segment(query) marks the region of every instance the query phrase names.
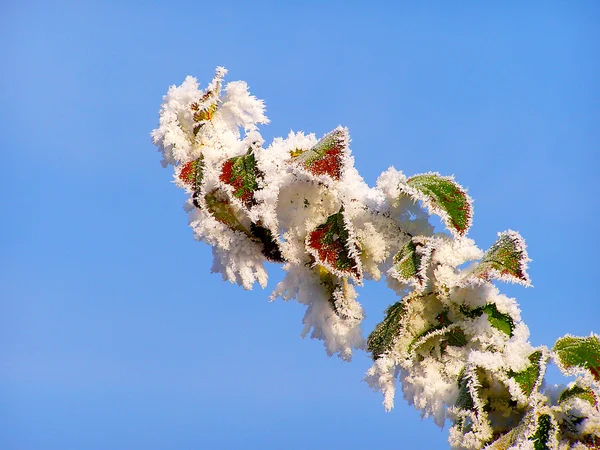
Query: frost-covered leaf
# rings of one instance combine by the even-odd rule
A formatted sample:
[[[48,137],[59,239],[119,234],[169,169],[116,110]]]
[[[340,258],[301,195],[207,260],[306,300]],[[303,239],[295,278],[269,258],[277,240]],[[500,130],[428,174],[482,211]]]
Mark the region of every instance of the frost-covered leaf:
[[[229,202],[219,197],[217,191],[213,191],[205,196],[206,208],[216,220],[226,225],[231,229],[235,231],[239,231],[245,234],[248,234],[248,232],[236,216]]]
[[[284,259],[281,253],[278,242],[269,229],[251,222],[250,229],[251,235],[262,244],[263,248],[262,253],[270,262],[284,262]]]
[[[488,304],[483,308],[483,312],[487,314],[490,325],[499,330],[503,332],[511,337],[515,327],[514,322],[510,315],[499,312],[494,304]]]
[[[219,100],[223,78],[227,71],[223,67],[218,67],[215,76],[198,102],[191,103],[190,107],[193,113],[193,119],[195,123],[194,130],[194,134],[198,134],[199,131],[206,122],[211,120],[218,107]]]
[[[467,372],[463,370],[458,378],[458,395],[455,404],[457,408],[465,410],[470,410],[474,409],[475,403],[471,391],[469,379]]]
[[[421,200],[424,205],[428,207],[431,213],[439,215],[448,229],[458,235],[465,235],[471,225],[472,219],[472,201],[465,189],[455,182],[452,177],[444,177],[436,173],[427,173],[410,177],[407,181],[408,189],[401,187],[400,188],[416,200]]]
[[[323,266],[317,265],[314,269],[317,274],[318,274],[320,282],[324,289],[329,302],[334,312],[341,318],[346,318],[343,309],[343,296],[343,285],[344,281],[339,279]],[[342,292],[341,296],[338,294]]]
[[[249,208],[255,203],[254,196],[254,191],[258,189],[258,172],[255,157],[251,149],[246,155],[231,158],[224,163],[221,170],[220,180],[234,188],[233,195],[241,201],[245,206]]]
[[[384,354],[393,348],[395,339],[401,331],[403,320],[407,312],[407,305],[406,301],[400,301],[387,308],[383,321],[378,324],[374,330],[369,336],[367,340],[367,346],[373,357],[373,359],[377,359]]]
[[[578,398],[588,402],[593,406],[597,406],[597,399],[595,394],[591,388],[587,387],[583,387],[578,385],[574,385],[561,393],[559,399],[559,403],[562,403],[572,398]]]
[[[423,237],[414,237],[403,245],[394,257],[394,264],[392,268],[391,275],[402,282],[414,284],[421,287],[425,284],[427,277],[426,273],[428,265],[431,259],[433,248],[431,241]]]
[[[445,333],[441,336],[441,350],[444,351],[448,346],[457,347],[462,347],[467,345],[468,341],[467,337],[462,329],[458,327],[454,327]]]
[[[516,381],[523,393],[527,396],[531,395],[534,389],[540,380],[540,376],[544,373],[541,366],[543,353],[542,351],[534,351],[529,357],[530,365],[522,371],[518,372],[509,371],[508,376]]]
[[[581,369],[587,369],[596,381],[600,381],[600,340],[597,335],[592,334],[590,337],[583,337],[565,336],[557,340],[553,349],[557,355],[560,363],[567,370],[572,368]]]
[[[463,307],[461,308],[461,312],[467,316],[472,318],[481,316],[484,312],[488,316],[488,320],[491,326],[505,333],[511,338],[515,327],[514,321],[510,315],[499,312],[495,304],[490,303],[481,307],[470,310]]]
[[[436,323],[417,334],[413,339],[409,345],[408,350],[409,352],[414,349],[415,345],[420,342],[423,343],[427,338],[435,333],[437,335],[445,335],[448,333],[437,333],[441,330],[446,330],[452,323],[448,317],[448,310],[443,310],[436,318]],[[460,335],[448,336],[452,342],[456,341],[460,343],[462,339]],[[464,332],[463,335],[464,338]]]
[[[542,414],[537,417],[535,432],[527,439],[533,442],[534,448],[536,450],[550,450],[555,448],[554,444],[556,431],[556,425],[549,414]]]
[[[179,173],[178,177],[184,184],[192,189],[192,190],[197,191],[200,187],[202,185],[204,169],[204,159],[202,156],[199,158],[191,161],[185,164],[181,169]]]
[[[342,176],[344,164],[344,160],[347,156],[349,139],[347,129],[339,127],[326,135],[313,147],[306,151],[292,151],[293,161],[305,170],[314,175],[326,175],[336,180],[340,180]]]
[[[489,281],[493,279],[519,283],[528,286],[530,281],[527,271],[527,263],[530,261],[526,250],[526,246],[522,237],[515,231],[509,230],[498,234],[499,238],[485,254],[477,267],[467,274],[467,280],[475,278]]]
[[[354,241],[351,237],[348,227],[344,219],[344,213],[343,208],[337,213],[333,214],[327,218],[326,222],[318,227],[307,235],[306,241],[307,249],[311,255],[315,258],[316,262],[341,277],[350,276],[358,281],[362,281],[362,273],[358,253],[358,249]]]

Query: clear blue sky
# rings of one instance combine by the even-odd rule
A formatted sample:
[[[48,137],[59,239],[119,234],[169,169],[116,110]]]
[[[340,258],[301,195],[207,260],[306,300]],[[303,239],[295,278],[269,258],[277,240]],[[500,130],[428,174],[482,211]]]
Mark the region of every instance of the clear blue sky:
[[[48,2],[4,1],[0,7],[0,126],[2,137],[0,185],[0,449],[98,449],[311,448],[446,449],[447,429],[441,431],[399,398],[393,413],[384,413],[381,394],[372,392],[361,380],[370,362],[363,353],[350,364],[326,356],[321,342],[300,339],[302,307],[294,303],[267,302],[269,290],[247,292],[210,274],[210,248],[193,240],[182,206],[184,195],[170,182],[171,172],[162,169],[148,133],[156,126],[162,94],[190,73],[206,85],[218,64],[229,68],[228,80],[245,79],[256,96],[265,99],[272,123],[261,130],[268,141],[293,129],[322,134],[340,124],[349,126],[356,165],[370,185],[391,164],[409,175],[431,170],[455,175],[476,200],[472,237],[485,249],[495,240],[497,230],[518,229],[529,243],[533,289],[505,286],[503,291],[518,298],[534,344],[552,345],[559,335],[600,332],[600,303],[598,294],[600,127],[600,5],[597,1],[483,2],[207,2],[153,1],[143,2]],[[395,297],[383,287],[370,283],[359,294],[368,315],[364,331],[369,332]],[[270,288],[282,277],[279,268],[272,267]]]

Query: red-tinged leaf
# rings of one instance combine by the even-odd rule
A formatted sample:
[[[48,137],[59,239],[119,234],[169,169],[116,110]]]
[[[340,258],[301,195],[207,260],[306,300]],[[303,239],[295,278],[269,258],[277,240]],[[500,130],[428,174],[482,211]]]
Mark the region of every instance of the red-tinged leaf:
[[[336,180],[340,180],[343,173],[344,160],[347,156],[348,139],[348,131],[344,128],[339,127],[334,130],[323,137],[315,146],[308,150],[300,153],[292,153],[294,161],[303,169],[314,175],[326,175]]]
[[[362,279],[362,272],[358,255],[358,248],[351,238],[343,217],[343,208],[338,212],[328,217],[327,221],[308,234],[306,241],[307,249],[315,258],[318,263],[341,276],[351,276],[359,281]]]
[[[191,188],[195,191],[199,189],[202,183],[204,168],[204,159],[205,158],[201,157],[197,159],[189,162],[184,165],[179,173],[178,178],[185,184]]]
[[[228,160],[222,166],[220,177],[220,181],[232,186],[234,190],[233,195],[241,201],[245,206],[249,208],[255,204],[254,191],[258,189],[258,184],[257,180],[259,175],[254,155],[251,150],[249,153],[243,156],[235,157]]]
[[[467,275],[466,280],[476,278],[488,281],[492,279],[497,279],[505,281],[520,283],[526,286],[530,285],[530,280],[526,270],[529,259],[523,238],[515,231],[509,230],[499,234],[499,238],[485,254],[478,266]]]

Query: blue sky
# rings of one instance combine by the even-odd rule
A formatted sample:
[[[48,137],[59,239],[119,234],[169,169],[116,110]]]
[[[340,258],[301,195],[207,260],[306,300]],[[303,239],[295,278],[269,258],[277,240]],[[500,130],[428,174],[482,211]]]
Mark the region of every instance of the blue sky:
[[[0,448],[5,449],[395,448],[414,449],[446,448],[447,429],[441,431],[398,398],[394,412],[384,413],[381,396],[361,381],[370,360],[362,353],[350,364],[326,356],[320,342],[300,339],[302,305],[267,301],[269,290],[247,292],[210,274],[210,248],[193,240],[182,206],[185,195],[170,183],[171,171],[162,169],[148,133],[156,126],[162,94],[190,73],[206,85],[218,64],[229,68],[228,80],[245,79],[256,96],[265,99],[271,124],[261,130],[267,142],[294,129],[322,134],[341,124],[350,128],[355,164],[370,185],[390,164],[410,175],[431,170],[455,175],[475,199],[474,226],[469,234],[485,249],[503,229],[517,229],[530,245],[532,289],[503,285],[503,291],[519,300],[534,344],[551,346],[564,333],[583,335],[600,331],[597,267],[600,147],[600,4],[594,1],[496,2],[184,2],[48,2],[4,1],[0,7],[0,115],[3,163],[0,167]],[[369,332],[395,297],[381,285],[367,283],[359,298],[368,315],[364,329]],[[271,268],[270,288],[282,277],[279,268]],[[558,381],[555,369],[548,379]]]

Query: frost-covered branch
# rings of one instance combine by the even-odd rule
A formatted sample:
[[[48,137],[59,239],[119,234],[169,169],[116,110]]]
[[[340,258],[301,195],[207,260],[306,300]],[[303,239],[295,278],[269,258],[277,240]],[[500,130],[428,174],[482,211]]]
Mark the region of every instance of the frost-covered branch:
[[[267,283],[266,261],[281,263],[287,274],[271,293],[271,298],[294,299],[307,306],[302,334],[323,340],[327,353],[349,361],[357,348],[369,350],[374,362],[365,379],[371,387],[382,392],[386,409],[393,408],[396,379],[400,378],[405,399],[442,427],[447,419],[452,423],[449,442],[454,449],[538,449],[599,448],[600,338],[594,334],[586,338],[567,336],[558,340],[553,350],[532,346],[516,301],[503,295],[492,282],[497,280],[529,285],[527,248],[519,233],[510,230],[499,234],[496,244],[483,253],[467,235],[473,216],[472,202],[465,189],[452,178],[430,173],[407,177],[392,167],[380,175],[374,188],[367,185],[354,167],[348,130],[339,126],[319,140],[312,134],[290,132],[287,138],[277,138],[266,148],[257,126],[268,123],[263,102],[251,95],[245,82],[222,83],[227,70],[218,67],[214,80],[202,91],[194,78],[188,76],[181,86],[172,86],[163,99],[159,125],[151,135],[163,156],[163,166],[173,165],[175,183],[190,194],[185,206],[195,237],[213,246],[213,271],[249,290],[256,281],[264,288]],[[360,327],[364,314],[355,290],[366,279],[380,280],[383,276],[401,300],[388,308],[384,319],[365,341]],[[566,374],[577,377],[568,387],[544,388],[544,371],[551,360]],[[449,233],[435,233],[428,214],[439,215]]]

